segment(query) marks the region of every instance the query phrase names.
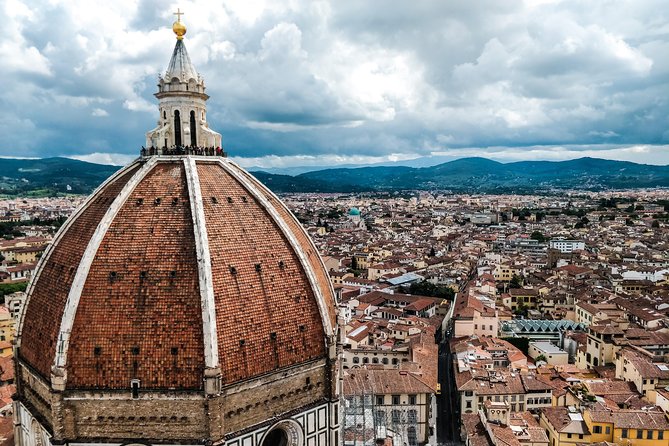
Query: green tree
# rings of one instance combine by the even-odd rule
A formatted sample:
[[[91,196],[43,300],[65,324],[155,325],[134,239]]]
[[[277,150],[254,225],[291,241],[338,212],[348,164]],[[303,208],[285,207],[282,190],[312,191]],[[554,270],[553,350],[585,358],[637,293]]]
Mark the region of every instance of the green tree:
[[[522,287],[522,281],[520,277],[514,274],[509,284],[509,287],[512,288],[518,288]]]
[[[514,314],[525,317],[527,316],[529,308],[525,303],[521,302],[513,312]]]
[[[437,285],[427,281],[426,281],[412,283],[408,288],[404,287],[401,287],[401,291],[409,294],[436,297],[448,300],[453,300],[455,296],[455,291],[451,287],[443,285]]]
[[[545,355],[541,354],[535,358],[535,363],[542,362],[540,361],[547,362],[547,357],[546,359]]]
[[[651,225],[652,228],[659,228],[660,226],[659,221],[657,220],[653,220],[652,224]]]
[[[11,294],[18,291],[25,291],[29,282],[20,282],[18,283],[6,283],[0,284],[0,303],[4,304],[4,300],[6,295]]]
[[[531,239],[536,240],[541,243],[545,242],[546,240],[546,238],[542,232],[538,231],[534,231],[530,236]]]
[[[327,218],[332,220],[333,219],[338,219],[344,215],[344,213],[342,210],[338,209],[330,209],[326,215]]]
[[[588,218],[584,216],[580,219],[580,221],[575,224],[574,228],[578,229],[586,227],[589,222],[590,222]]]

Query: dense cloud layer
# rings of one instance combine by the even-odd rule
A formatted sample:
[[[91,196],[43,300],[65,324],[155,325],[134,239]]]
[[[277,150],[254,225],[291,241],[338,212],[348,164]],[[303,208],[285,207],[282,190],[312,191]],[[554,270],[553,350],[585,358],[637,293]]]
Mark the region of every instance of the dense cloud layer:
[[[669,163],[669,12],[664,1],[479,1],[473,2],[358,0],[265,2],[260,0],[194,1],[168,5],[156,0],[117,0],[113,2],[9,0],[3,2],[6,27],[0,49],[6,84],[0,95],[0,103],[7,112],[0,116],[0,156],[76,156],[94,160],[120,161],[134,155],[157,118],[156,78],[166,67],[175,40],[170,28],[177,5],[186,12],[184,20],[189,29],[186,41],[193,62],[208,84],[210,125],[223,134],[226,150],[249,165],[331,164],[379,162],[420,157],[488,156],[497,159],[563,159],[583,154],[653,163]]]

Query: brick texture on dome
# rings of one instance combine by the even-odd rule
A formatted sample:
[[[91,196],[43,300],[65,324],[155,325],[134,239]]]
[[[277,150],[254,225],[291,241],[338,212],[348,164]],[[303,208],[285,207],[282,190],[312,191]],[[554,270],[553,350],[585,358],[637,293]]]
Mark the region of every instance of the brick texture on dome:
[[[144,161],[137,162],[129,171],[96,193],[85,210],[75,217],[67,230],[56,240],[29,297],[21,338],[20,357],[48,381],[68,295],[80,260],[101,220],[126,183],[133,188],[101,237],[86,277],[76,307],[65,360],[67,389],[130,389],[132,379],[139,379],[143,390],[204,390],[204,369],[212,357],[205,355],[203,313],[200,281],[211,272],[218,353],[222,382],[225,386],[327,356],[327,330],[335,324],[335,306],[330,284],[319,256],[302,227],[283,204],[251,176],[231,162],[195,159],[201,202],[193,200],[188,186],[198,184],[181,157],[161,159],[139,181],[128,182]],[[211,265],[198,258],[192,206],[203,213]],[[263,194],[256,200],[254,193]]]
[[[183,164],[179,163],[157,164],[138,185],[117,215],[102,241],[87,278],[75,317],[68,356],[68,387],[126,389],[130,387],[130,380],[139,378],[142,388],[160,388],[201,389],[204,366],[202,324],[196,255],[190,205]]]
[[[316,265],[313,269],[315,274],[318,285],[326,295],[330,295],[331,283],[324,266],[321,267],[321,259],[320,255],[313,245],[311,241],[299,222],[282,202],[271,196],[269,198],[282,219],[293,233],[312,265]],[[261,190],[267,189],[264,185],[248,172],[242,169],[238,169],[247,179],[251,183]],[[327,305],[328,316],[332,327],[336,326],[336,311],[334,305]]]
[[[307,361],[325,354],[324,330],[314,294],[297,256],[279,227],[262,207],[238,181],[216,164],[200,164],[198,167],[209,239],[216,306],[219,354],[224,384],[238,381],[272,371],[277,368]]]
[[[38,280],[34,284],[26,309],[23,326],[29,328],[21,333],[21,344],[27,347],[20,350],[20,357],[31,365],[45,378],[49,378],[54,359],[60,323],[70,288],[83,253],[98,224],[114,199],[136,171],[139,166],[131,166],[129,170],[106,185],[93,196],[87,206],[65,231],[55,243],[57,248],[51,250],[41,267]]]

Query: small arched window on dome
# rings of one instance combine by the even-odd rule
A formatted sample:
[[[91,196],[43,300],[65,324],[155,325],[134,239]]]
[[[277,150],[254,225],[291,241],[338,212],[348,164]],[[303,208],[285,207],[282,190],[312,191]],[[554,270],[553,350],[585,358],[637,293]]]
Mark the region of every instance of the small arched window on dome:
[[[167,119],[166,111],[164,109],[163,112],[163,119]]]

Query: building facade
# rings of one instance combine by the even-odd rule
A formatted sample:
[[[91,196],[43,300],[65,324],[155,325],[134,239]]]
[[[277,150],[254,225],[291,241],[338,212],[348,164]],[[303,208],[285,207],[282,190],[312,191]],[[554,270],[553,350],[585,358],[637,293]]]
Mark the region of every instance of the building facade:
[[[348,373],[344,378],[344,391],[347,409],[343,429],[345,434],[344,445],[368,444],[377,439],[393,438],[393,444],[405,444],[409,446],[417,446],[423,444],[432,444],[436,439],[436,401],[434,390],[413,373],[395,369],[357,369]]]
[[[549,241],[549,248],[558,250],[562,253],[570,253],[574,251],[581,250],[585,250],[585,242],[577,240],[571,240],[557,239]]]

